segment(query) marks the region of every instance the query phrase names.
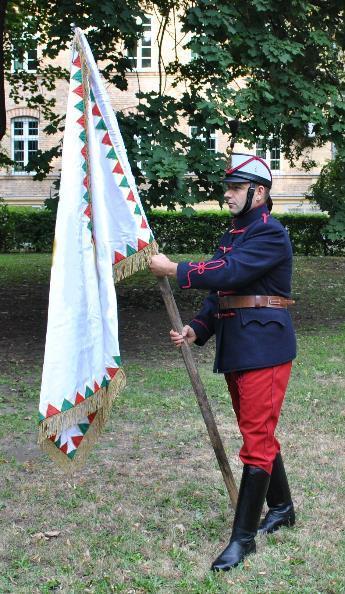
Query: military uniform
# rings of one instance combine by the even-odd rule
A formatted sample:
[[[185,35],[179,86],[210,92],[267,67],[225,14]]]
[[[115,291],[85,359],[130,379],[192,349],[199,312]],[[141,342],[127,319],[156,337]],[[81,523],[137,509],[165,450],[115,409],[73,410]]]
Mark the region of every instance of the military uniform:
[[[210,291],[200,311],[190,323],[197,337],[195,343],[201,347],[215,333],[216,339],[215,372],[224,373],[243,440],[240,456],[244,466],[232,534],[229,544],[212,565],[213,570],[227,570],[241,562],[245,556],[255,551],[255,537],[265,496],[270,509],[258,530],[269,533],[284,525],[293,525],[295,520],[293,506],[275,431],[290,374],[291,364],[296,355],[296,342],[290,314],[287,308],[291,292],[292,250],[287,231],[270,213],[266,204],[253,208],[252,201],[257,184],[271,188],[271,173],[266,163],[255,155],[235,155],[235,164],[226,174],[225,182],[239,184],[250,183],[245,207],[232,221],[231,227],[224,234],[212,259],[204,262],[180,262],[177,267],[177,277],[180,288],[206,289]]]

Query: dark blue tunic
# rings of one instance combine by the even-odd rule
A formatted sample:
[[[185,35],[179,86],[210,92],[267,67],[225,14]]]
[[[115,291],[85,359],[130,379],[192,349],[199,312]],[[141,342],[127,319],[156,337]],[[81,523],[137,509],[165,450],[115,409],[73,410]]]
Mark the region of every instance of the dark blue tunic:
[[[197,263],[183,262],[178,264],[177,275],[179,286],[185,289],[191,288],[210,289],[210,293],[204,302],[201,310],[190,323],[197,336],[196,344],[202,346],[215,332],[216,336],[216,352],[214,371],[223,373],[234,371],[265,368],[284,363],[296,357],[296,342],[290,314],[286,308],[244,308],[231,310],[229,317],[217,318],[218,308],[218,290],[235,295],[277,295],[289,298],[291,290],[292,258],[292,247],[287,232],[280,222],[270,216],[266,206],[253,209],[242,216],[233,219],[232,226],[223,236],[212,260]]]

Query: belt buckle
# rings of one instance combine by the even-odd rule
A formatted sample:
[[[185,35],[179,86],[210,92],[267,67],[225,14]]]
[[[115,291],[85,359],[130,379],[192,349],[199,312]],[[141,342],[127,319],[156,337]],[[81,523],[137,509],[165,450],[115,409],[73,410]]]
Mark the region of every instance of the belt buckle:
[[[273,305],[280,306],[282,305],[281,300],[282,299],[269,298],[268,301],[269,305]]]

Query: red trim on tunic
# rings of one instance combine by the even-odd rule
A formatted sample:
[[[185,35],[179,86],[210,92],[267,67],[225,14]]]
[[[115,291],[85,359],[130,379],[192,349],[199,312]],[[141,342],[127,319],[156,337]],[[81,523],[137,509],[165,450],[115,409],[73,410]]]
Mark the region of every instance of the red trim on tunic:
[[[237,234],[245,232],[246,228],[243,228],[239,229],[233,228],[234,229],[230,229],[230,233]]]
[[[215,270],[224,266],[226,262],[223,260],[214,260],[216,261],[200,262],[196,263],[190,262],[187,264],[192,268],[187,272],[188,284],[180,288],[186,289],[191,287],[191,281],[190,276],[192,272],[196,272],[200,275],[204,274],[205,271],[211,270]]]
[[[223,250],[224,254],[227,253],[233,249],[232,246],[228,247],[224,246],[219,246],[219,249],[222,250]]]
[[[263,219],[264,224],[266,224],[270,215],[267,213],[262,213],[262,215],[261,215]]]
[[[209,329],[205,323],[198,319],[193,319],[192,321],[200,324],[201,325],[209,332]]]

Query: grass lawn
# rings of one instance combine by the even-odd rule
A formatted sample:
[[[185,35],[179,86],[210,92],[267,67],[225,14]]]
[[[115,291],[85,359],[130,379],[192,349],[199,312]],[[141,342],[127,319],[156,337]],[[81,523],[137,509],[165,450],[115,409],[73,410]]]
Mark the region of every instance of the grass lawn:
[[[3,294],[0,298],[0,314],[10,311],[11,299],[24,311],[11,318],[15,331],[10,335],[3,315],[4,339],[0,344],[4,362],[0,371],[0,593],[32,593],[219,594],[345,594],[344,486],[345,412],[344,396],[345,380],[345,258],[297,258],[294,285],[297,304],[294,315],[298,331],[299,355],[295,363],[278,431],[296,506],[297,526],[257,540],[258,553],[230,573],[214,575],[209,572],[210,563],[228,541],[233,513],[179,352],[165,347],[157,326],[166,324],[165,310],[157,306],[157,294],[153,279],[143,272],[119,285],[120,315],[128,316],[128,328],[141,327],[140,350],[122,347],[128,385],[116,402],[109,422],[84,471],[66,477],[36,448],[36,421],[44,339],[38,334],[32,359],[27,358],[31,337],[22,325],[29,308],[33,310],[33,323],[40,312],[33,308],[34,286],[47,290],[50,264],[49,254],[17,255],[0,255],[0,278]],[[241,441],[222,376],[211,373],[212,343],[201,349],[194,349],[236,480],[240,478],[242,468],[237,456]],[[183,310],[199,299],[198,294],[176,293]],[[149,296],[136,318],[131,305],[143,295]],[[144,343],[154,319],[156,342]],[[5,366],[5,354],[11,341],[11,358]]]

